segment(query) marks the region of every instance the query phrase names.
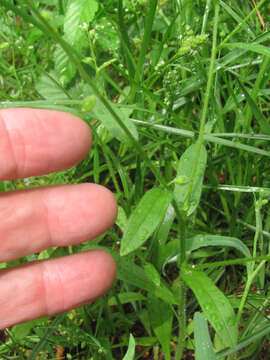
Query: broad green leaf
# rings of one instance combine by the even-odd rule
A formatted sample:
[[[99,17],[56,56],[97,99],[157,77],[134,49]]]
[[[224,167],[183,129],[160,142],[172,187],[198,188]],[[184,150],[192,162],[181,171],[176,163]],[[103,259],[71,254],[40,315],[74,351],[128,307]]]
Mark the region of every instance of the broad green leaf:
[[[116,221],[116,223],[121,230],[123,231],[127,223],[127,218],[126,214],[124,210],[121,206],[118,206],[118,213]]]
[[[64,20],[64,40],[68,42],[74,49],[78,53],[80,53],[83,47],[85,41],[85,37],[82,28],[84,26],[88,27],[89,22],[93,20],[95,14],[98,8],[98,4],[96,0],[69,0],[67,4],[66,14]],[[55,68],[58,76],[61,77],[65,84],[68,84],[72,79],[76,73],[76,68],[69,58],[65,51],[58,45],[54,54]]]
[[[177,304],[178,302],[168,287],[166,283],[161,282],[159,287],[150,279],[142,268],[134,263],[127,257],[120,257],[118,253],[112,252],[110,254],[114,257],[117,264],[117,278],[122,281],[147,291],[154,296],[156,296],[169,303],[170,304]]]
[[[169,233],[172,224],[175,217],[175,212],[173,206],[170,204],[167,210],[164,218],[161,225],[158,230],[157,237],[158,241],[160,245],[164,245],[166,243]]]
[[[135,355],[135,340],[132,334],[130,334],[129,341],[128,349],[123,359],[124,360],[133,360]]]
[[[194,316],[194,328],[195,348],[196,360],[215,360],[216,358],[211,340],[209,333],[208,326],[207,322],[202,314],[198,312],[196,312]]]
[[[188,147],[185,151],[181,157],[179,162],[178,167],[175,186],[174,193],[174,197],[179,206],[180,210],[187,212],[188,216],[192,214],[195,210],[199,203],[202,189],[203,178],[207,160],[207,153],[205,148],[202,144],[195,176],[193,180],[193,186],[191,195],[190,200],[189,208],[186,208],[186,202],[188,197],[188,193],[190,185],[193,169],[193,165],[195,161],[197,150],[197,142]],[[177,183],[177,179],[186,179],[185,183]]]
[[[12,327],[12,335],[18,340],[25,338],[26,338],[34,327],[42,326],[46,326],[47,320],[48,322],[49,317],[45,317],[41,318],[25,322],[26,323],[19,324]]]
[[[55,70],[59,79],[65,84],[68,84],[72,79],[75,75],[77,70],[76,69],[75,65],[71,62],[67,54],[66,53],[59,44],[58,44],[54,53]]]
[[[54,72],[50,72],[48,75],[44,74],[39,78],[36,84],[35,88],[44,99],[59,100],[61,99],[64,100],[68,98],[64,90],[59,82],[59,78],[57,76]]]
[[[149,297],[149,301],[147,306],[152,328],[160,343],[166,360],[171,360],[170,351],[170,346],[172,327],[173,313],[170,305],[159,299],[155,297]]]
[[[84,23],[88,26],[89,22],[93,20],[95,14],[98,9],[98,2],[95,0],[69,0],[65,16],[64,25],[64,32],[66,40],[72,45],[77,42],[82,30],[81,29],[81,25],[84,25]]]
[[[181,275],[183,279],[192,290],[196,297],[202,309],[205,316],[215,330],[217,334],[222,341],[225,347],[230,347],[232,348],[236,346],[237,342],[238,331],[236,319],[233,309],[229,301],[226,297],[215,285],[204,272],[195,270],[190,266],[183,266],[181,270]]]
[[[147,276],[158,286],[160,285],[160,275],[158,271],[156,269],[153,264],[149,263],[148,263],[144,265],[144,270]]]
[[[81,111],[83,112],[87,112],[91,111],[94,107],[95,106],[96,98],[94,95],[90,95],[86,97],[82,102],[81,107]]]
[[[152,188],[151,190],[147,191],[140,201],[137,207],[133,212],[130,217],[126,226],[121,244],[120,253],[121,256],[124,256],[140,247],[150,237],[164,217],[167,209],[171,201],[172,197],[171,193],[160,188]]]
[[[94,108],[92,112],[93,112],[96,118],[100,120],[100,121],[107,129],[110,133],[120,141],[125,143],[130,146],[134,144],[126,134],[122,128],[117,123],[112,115],[98,98],[96,98],[96,103]],[[132,134],[135,139],[138,139],[138,135],[136,127],[133,122],[129,119],[127,115],[123,112],[113,102],[109,102],[111,106]]]
[[[116,27],[113,22],[111,22],[109,18],[99,18],[99,26],[95,29],[95,33],[98,39],[99,45],[103,47],[106,52],[108,51],[112,54],[115,55],[120,47],[119,34]]]

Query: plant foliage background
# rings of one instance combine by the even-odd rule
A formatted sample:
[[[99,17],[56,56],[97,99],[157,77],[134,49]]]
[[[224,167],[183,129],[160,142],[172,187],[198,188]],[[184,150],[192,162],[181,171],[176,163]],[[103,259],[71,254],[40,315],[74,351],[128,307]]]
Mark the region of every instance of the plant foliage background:
[[[45,176],[1,183],[1,191],[53,184],[92,182],[103,184],[113,191],[119,203],[119,213],[116,225],[105,234],[93,241],[67,248],[55,248],[8,263],[0,264],[2,268],[17,265],[30,260],[61,256],[101,247],[112,253],[118,265],[117,282],[109,293],[94,304],[51,318],[40,319],[13,327],[2,334],[0,357],[4,359],[185,359],[266,359],[269,355],[269,263],[270,215],[269,207],[270,187],[270,150],[269,91],[270,71],[269,26],[270,6],[268,1],[168,0],[58,0],[22,1],[0,0],[0,107],[36,107],[70,112],[84,119],[92,129],[94,139],[91,153],[81,164],[69,170]]]

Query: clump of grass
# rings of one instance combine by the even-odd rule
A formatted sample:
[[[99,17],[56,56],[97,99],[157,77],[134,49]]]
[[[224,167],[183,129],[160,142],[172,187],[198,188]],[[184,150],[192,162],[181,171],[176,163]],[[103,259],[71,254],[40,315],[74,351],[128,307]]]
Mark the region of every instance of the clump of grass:
[[[3,191],[22,187],[70,182],[75,183],[93,181],[109,187],[116,195],[119,205],[119,215],[115,226],[96,240],[72,247],[72,253],[101,247],[112,253],[118,265],[118,280],[109,294],[93,304],[50,319],[42,319],[13,327],[0,347],[1,357],[55,358],[64,352],[67,359],[140,359],[145,356],[181,359],[195,353],[197,359],[229,359],[266,358],[269,351],[270,326],[267,311],[269,304],[269,259],[270,215],[268,201],[270,196],[269,169],[270,146],[269,103],[269,33],[264,22],[270,9],[267,2],[232,1],[228,4],[222,1],[193,2],[189,1],[83,1],[52,1],[48,4],[42,1],[36,6],[29,0],[14,5],[12,1],[0,0],[1,23],[0,32],[0,81],[1,107],[26,106],[67,111],[82,117],[90,126],[94,135],[92,151],[80,165],[70,170],[45,177],[0,184]],[[36,256],[40,259],[66,254],[68,249],[52,248]]]

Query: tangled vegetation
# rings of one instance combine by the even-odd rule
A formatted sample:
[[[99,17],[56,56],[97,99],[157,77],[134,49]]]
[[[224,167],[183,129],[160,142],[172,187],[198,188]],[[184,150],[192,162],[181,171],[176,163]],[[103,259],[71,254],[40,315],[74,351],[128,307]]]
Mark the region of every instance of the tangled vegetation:
[[[117,281],[109,293],[91,305],[49,318],[42,318],[7,329],[1,336],[0,359],[163,359],[268,359],[270,335],[269,305],[270,174],[270,108],[270,70],[269,26],[270,6],[269,1],[241,0],[99,0],[0,0],[0,107],[33,107],[70,112],[84,119],[90,125],[93,135],[92,150],[84,161],[74,168],[54,174],[1,183],[1,191],[56,184],[90,182],[100,183],[113,191],[120,206],[116,225],[96,240],[67,248],[54,248],[1,265],[2,269],[33,260],[40,260],[98,248],[106,249],[114,256],[118,266]]]

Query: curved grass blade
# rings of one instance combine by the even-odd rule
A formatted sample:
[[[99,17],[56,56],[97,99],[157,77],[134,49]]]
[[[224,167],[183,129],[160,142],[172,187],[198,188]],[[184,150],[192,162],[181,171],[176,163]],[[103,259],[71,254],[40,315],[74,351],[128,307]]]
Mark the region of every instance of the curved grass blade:
[[[189,253],[203,247],[210,247],[208,246],[217,247],[230,247],[242,253],[245,258],[251,258],[250,252],[247,246],[240,240],[238,238],[207,234],[201,234],[186,239],[186,251]],[[174,249],[171,253],[166,252],[166,248],[169,250],[172,246],[174,242],[176,243],[180,240],[176,239],[169,242],[163,249],[164,253],[168,254],[166,259],[164,261],[162,266],[163,272],[165,267],[168,263],[175,262],[177,258],[180,253],[180,248],[178,247]],[[250,275],[252,271],[252,267],[251,262],[246,262],[247,273]],[[195,267],[198,269],[198,265]]]
[[[230,237],[215,235],[197,235],[193,237],[188,239],[187,238],[186,246],[186,250],[191,252],[202,247],[211,246],[226,247],[230,247],[235,249],[242,253],[246,258],[251,258],[251,255],[249,250],[247,246],[240,240],[238,238]],[[251,266],[251,262],[246,264],[248,274],[251,274],[252,270]]]

